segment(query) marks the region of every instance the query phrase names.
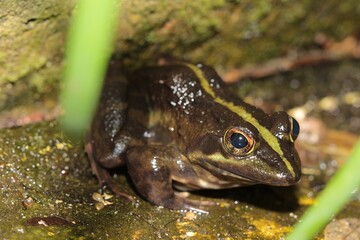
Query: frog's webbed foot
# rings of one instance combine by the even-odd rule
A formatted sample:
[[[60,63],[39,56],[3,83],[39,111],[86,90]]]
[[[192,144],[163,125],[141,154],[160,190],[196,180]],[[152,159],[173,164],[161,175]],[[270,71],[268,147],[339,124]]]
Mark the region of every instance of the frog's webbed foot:
[[[206,207],[210,206],[214,206],[218,204],[217,203],[213,201],[201,200],[190,199],[185,196],[182,195],[184,195],[183,192],[175,192],[174,194],[175,202],[177,202],[173,208],[171,209],[184,210],[197,212],[201,214],[207,214]],[[205,210],[204,208],[205,206]]]
[[[87,143],[85,147],[88,155],[89,161],[90,162],[93,174],[96,176],[101,187],[106,186],[118,197],[120,197],[132,202],[135,202],[135,198],[132,195],[125,193],[113,182],[112,177],[108,171],[108,170],[100,166],[95,160],[91,143]]]

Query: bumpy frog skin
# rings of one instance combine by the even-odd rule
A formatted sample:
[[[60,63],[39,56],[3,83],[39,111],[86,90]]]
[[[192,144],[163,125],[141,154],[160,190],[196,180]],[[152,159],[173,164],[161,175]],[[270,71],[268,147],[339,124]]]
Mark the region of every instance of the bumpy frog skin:
[[[117,67],[112,67],[106,80],[101,100],[90,131],[86,149],[94,172],[102,184],[107,184],[110,189],[119,195],[132,200],[132,197],[122,192],[120,188],[112,182],[108,169],[126,166],[137,192],[145,199],[154,204],[173,209],[196,209],[205,202],[189,200],[175,193],[179,190],[214,189],[228,188],[256,184],[264,184],[280,186],[294,185],[300,179],[301,171],[300,161],[294,146],[294,142],[300,132],[298,122],[283,111],[268,115],[259,109],[224,91],[222,81],[215,71],[207,66],[178,63],[178,64],[143,69],[132,74],[126,79]]]

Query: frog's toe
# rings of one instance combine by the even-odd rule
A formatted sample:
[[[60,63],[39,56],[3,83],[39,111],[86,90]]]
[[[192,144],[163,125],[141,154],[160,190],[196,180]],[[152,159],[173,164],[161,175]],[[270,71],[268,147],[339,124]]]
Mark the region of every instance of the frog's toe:
[[[199,214],[208,214],[209,212],[203,208],[205,207],[212,206],[216,205],[216,202],[211,201],[199,200],[184,199],[185,201],[184,206],[182,210],[188,211],[195,212]]]
[[[93,153],[92,145],[90,144],[86,144],[86,149],[88,153],[88,158],[89,158],[93,174],[96,176],[99,182],[101,187],[106,186],[118,197],[120,197],[132,202],[135,202],[135,198],[131,195],[123,192],[122,191],[112,180],[112,176],[110,174],[107,169],[105,169],[98,164],[95,160]]]
[[[192,199],[184,198],[185,204],[192,206],[197,206],[201,207],[202,206],[213,206],[217,205],[217,203],[213,201],[203,200],[196,200]]]
[[[101,186],[105,186],[118,197],[124,198],[125,199],[129,201],[134,203],[136,201],[134,196],[133,196],[122,191],[118,185],[113,182],[112,177],[106,169],[98,169],[98,173],[97,176],[101,185]]]
[[[107,179],[105,183],[104,184],[118,197],[124,198],[125,199],[129,201],[134,203],[136,201],[134,196],[131,195],[123,192],[111,179]],[[111,177],[110,175],[109,177]]]
[[[168,201],[164,206],[175,210],[190,211],[196,212],[202,214],[206,214],[209,212],[208,211],[204,209],[204,207],[217,205],[217,203],[213,201],[199,200],[189,199],[185,197],[179,196],[176,194],[174,197],[172,201]]]

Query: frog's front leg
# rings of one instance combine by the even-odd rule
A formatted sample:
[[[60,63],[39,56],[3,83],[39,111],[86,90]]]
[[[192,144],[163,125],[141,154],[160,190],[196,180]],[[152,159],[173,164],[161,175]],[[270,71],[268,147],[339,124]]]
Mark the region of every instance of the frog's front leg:
[[[128,150],[127,155],[127,165],[130,176],[138,192],[147,200],[153,204],[163,206],[171,209],[204,211],[198,208],[202,205],[209,205],[208,202],[192,200],[176,195],[172,185],[174,171],[178,175],[178,169],[174,169],[174,163],[176,160],[168,158],[174,157],[173,153],[169,154],[169,150],[159,146],[152,146],[150,147],[135,147]],[[189,180],[197,178],[195,172],[190,168],[186,168],[186,176]]]

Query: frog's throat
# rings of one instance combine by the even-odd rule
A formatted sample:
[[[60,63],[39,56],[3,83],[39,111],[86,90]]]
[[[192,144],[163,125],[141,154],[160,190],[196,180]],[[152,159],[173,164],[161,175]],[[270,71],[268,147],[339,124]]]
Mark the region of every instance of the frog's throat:
[[[243,107],[233,104],[235,103],[225,101],[225,100],[217,96],[213,90],[200,69],[194,65],[190,64],[184,64],[192,70],[199,80],[201,85],[202,89],[213,98],[215,102],[225,107],[235,113],[243,119],[248,122],[252,124],[259,132],[263,138],[275,152],[279,155],[289,171],[293,177],[295,177],[295,173],[293,168],[289,161],[284,157],[284,154],[281,148],[277,138],[265,127],[260,124],[257,119],[252,116],[251,113],[247,112]]]

